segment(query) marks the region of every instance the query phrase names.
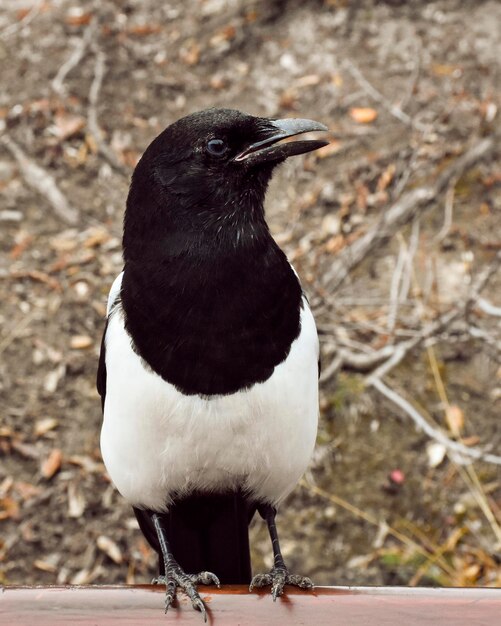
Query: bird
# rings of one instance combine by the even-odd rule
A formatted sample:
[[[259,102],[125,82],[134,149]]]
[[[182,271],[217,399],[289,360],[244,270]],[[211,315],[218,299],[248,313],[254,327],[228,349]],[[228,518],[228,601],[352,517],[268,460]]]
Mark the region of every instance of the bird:
[[[310,119],[259,117],[228,108],[212,108],[189,114],[172,123],[151,142],[134,168],[126,203],[123,233],[123,270],[111,285],[97,375],[97,388],[101,398],[103,414],[100,442],[103,460],[113,484],[133,509],[142,532],[159,557],[159,576],[153,581],[165,585],[165,612],[175,603],[178,591],[184,592],[207,620],[207,611],[197,587],[202,584],[250,584],[250,588],[270,586],[274,600],[283,593],[285,584],[311,589],[311,579],[288,572],[281,552],[275,518],[278,506],[292,490],[308,466],[314,449],[318,422],[319,345],[315,321],[296,272],[270,233],[264,210],[265,191],[276,167],[290,157],[319,149],[329,142],[297,136],[328,128]],[[252,577],[248,528],[256,511],[267,524],[275,560],[271,571]]]

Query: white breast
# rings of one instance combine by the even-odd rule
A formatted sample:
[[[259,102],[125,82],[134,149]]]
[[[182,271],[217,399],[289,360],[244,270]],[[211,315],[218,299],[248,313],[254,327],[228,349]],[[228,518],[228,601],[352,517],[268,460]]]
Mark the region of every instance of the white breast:
[[[305,300],[301,315],[301,333],[292,345],[287,359],[276,367],[271,377],[265,382],[231,395],[210,397],[186,396],[143,365],[141,358],[132,350],[130,338],[125,330],[121,308],[116,306],[109,319],[106,341],[107,389],[101,437],[102,455],[109,474],[120,493],[132,504],[165,511],[174,493],[188,493],[193,489],[215,491],[240,485],[260,499],[276,504],[291,491],[308,465],[316,438],[318,415],[318,341],[315,324],[308,305]]]

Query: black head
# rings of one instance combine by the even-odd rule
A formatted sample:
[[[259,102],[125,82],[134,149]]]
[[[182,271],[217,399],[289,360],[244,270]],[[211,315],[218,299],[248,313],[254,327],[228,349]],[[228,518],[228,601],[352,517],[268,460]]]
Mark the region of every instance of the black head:
[[[165,235],[198,234],[208,237],[254,221],[264,221],[263,206],[265,192],[275,166],[290,156],[307,152],[326,145],[326,141],[310,140],[292,141],[288,139],[304,132],[328,130],[325,126],[311,120],[297,119],[275,120],[251,116],[232,109],[209,109],[181,118],[163,131],[147,148],[135,170],[127,203],[124,238],[125,256],[131,250],[133,241]]]

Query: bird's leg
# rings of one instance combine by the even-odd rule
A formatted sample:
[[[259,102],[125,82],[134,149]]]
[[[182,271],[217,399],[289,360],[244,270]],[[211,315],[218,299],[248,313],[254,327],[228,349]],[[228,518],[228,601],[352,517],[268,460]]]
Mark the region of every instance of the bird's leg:
[[[294,574],[290,574],[285,565],[283,557],[281,553],[276,525],[275,523],[276,509],[268,504],[258,506],[258,510],[262,518],[266,521],[272,545],[274,558],[274,565],[270,572],[266,574],[258,574],[252,578],[249,590],[251,591],[254,587],[261,587],[271,585],[271,591],[274,602],[278,596],[282,595],[283,591],[284,585],[291,585],[306,589],[312,588],[313,584],[310,578]]]
[[[190,599],[194,608],[202,613],[205,623],[207,620],[207,615],[205,606],[197,590],[197,584],[204,584],[208,585],[213,584],[220,586],[219,580],[213,573],[205,571],[198,574],[186,574],[174,558],[171,551],[166,532],[161,516],[153,514],[152,519],[160,546],[165,568],[165,574],[156,578],[153,582],[165,584],[166,588],[165,607],[165,613],[176,599],[176,593],[178,588],[182,589]]]

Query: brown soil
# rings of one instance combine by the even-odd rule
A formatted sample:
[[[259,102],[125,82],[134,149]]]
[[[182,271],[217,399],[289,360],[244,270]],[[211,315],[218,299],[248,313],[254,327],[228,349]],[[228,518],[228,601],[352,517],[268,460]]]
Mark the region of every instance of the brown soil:
[[[270,226],[304,280],[319,322],[326,371],[340,345],[355,352],[381,347],[415,331],[466,297],[470,281],[491,263],[500,245],[501,210],[499,144],[429,204],[421,217],[410,287],[390,324],[390,293],[399,251],[413,239],[407,224],[370,253],[335,292],[323,280],[336,257],[361,236],[404,191],[430,184],[480,137],[494,135],[499,125],[501,3],[494,1],[389,2],[336,0],[217,0],[96,2],[5,0],[0,11],[0,187],[2,194],[0,209],[0,583],[19,584],[146,582],[155,574],[155,560],[138,530],[132,512],[107,479],[99,452],[100,406],[94,383],[107,291],[121,267],[121,223],[130,173],[140,153],[163,127],[188,112],[212,106],[234,107],[256,115],[309,117],[330,125],[333,143],[322,155],[300,158],[282,167],[272,183],[267,206]],[[322,385],[322,422],[308,486],[300,486],[282,507],[280,522],[284,553],[293,569],[312,576],[317,584],[500,584],[498,519],[501,493],[497,464],[475,464],[490,522],[463,477],[466,470],[448,457],[437,463],[441,451],[400,411],[364,383],[367,373],[346,365]],[[500,443],[499,416],[501,389],[499,309],[494,316],[477,306],[437,336],[432,348],[458,430],[468,445],[497,452]],[[425,347],[421,344],[384,380],[447,430],[443,404]],[[270,546],[261,522],[251,528],[256,569],[270,565]],[[79,217],[71,224],[60,204],[35,188],[50,175]],[[482,297],[499,307],[500,272],[493,275]],[[52,82],[80,47],[83,55],[61,81]],[[311,483],[359,508],[355,511],[314,491]],[[452,206],[451,223],[443,228],[446,203]],[[406,544],[387,531],[387,524],[406,536]],[[93,126],[94,111],[102,134]]]

